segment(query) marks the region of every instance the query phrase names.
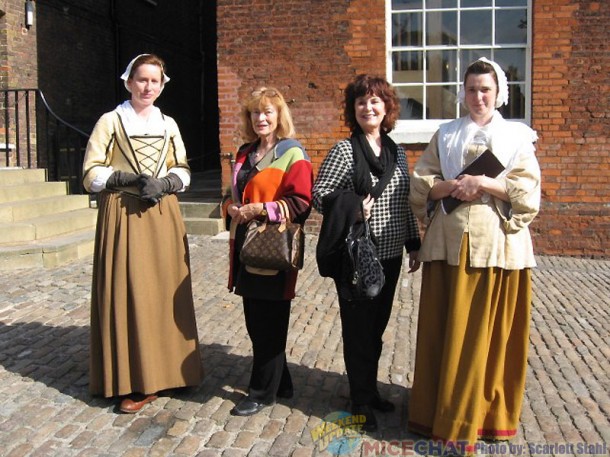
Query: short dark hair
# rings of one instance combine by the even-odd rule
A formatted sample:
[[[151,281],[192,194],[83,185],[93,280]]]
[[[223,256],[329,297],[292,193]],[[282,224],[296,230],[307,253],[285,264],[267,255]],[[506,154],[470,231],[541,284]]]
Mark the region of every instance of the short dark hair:
[[[400,108],[400,102],[397,94],[395,90],[388,82],[385,78],[366,74],[360,74],[345,88],[345,102],[344,111],[345,123],[353,132],[358,125],[355,113],[355,102],[357,98],[368,95],[374,95],[379,97],[384,101],[386,113],[381,125],[381,129],[386,133],[390,132],[394,128],[399,116]]]
[[[465,84],[468,76],[472,74],[478,75],[485,74],[491,74],[496,84],[496,88],[499,89],[498,77],[494,68],[490,63],[481,60],[477,60],[468,66],[465,72],[463,82]]]

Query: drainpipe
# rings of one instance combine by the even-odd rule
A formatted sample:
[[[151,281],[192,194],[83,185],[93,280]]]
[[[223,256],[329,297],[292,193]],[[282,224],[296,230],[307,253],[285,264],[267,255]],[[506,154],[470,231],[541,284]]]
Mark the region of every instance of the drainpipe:
[[[112,25],[113,29],[114,41],[114,61],[115,69],[113,75],[115,76],[120,74],[120,27],[118,21],[117,4],[116,0],[110,0],[110,18]],[[115,87],[115,100],[119,101],[122,96],[122,87],[119,83],[120,80],[115,77],[113,79]]]

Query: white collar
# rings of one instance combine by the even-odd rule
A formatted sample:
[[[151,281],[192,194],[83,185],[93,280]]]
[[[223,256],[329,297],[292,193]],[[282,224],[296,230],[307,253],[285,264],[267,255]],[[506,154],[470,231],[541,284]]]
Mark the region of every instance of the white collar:
[[[154,106],[150,114],[147,118],[140,117],[135,111],[130,101],[126,100],[121,104],[116,107],[115,111],[118,112],[122,120],[128,136],[141,135],[163,135],[166,129],[164,120],[161,112],[159,108]]]

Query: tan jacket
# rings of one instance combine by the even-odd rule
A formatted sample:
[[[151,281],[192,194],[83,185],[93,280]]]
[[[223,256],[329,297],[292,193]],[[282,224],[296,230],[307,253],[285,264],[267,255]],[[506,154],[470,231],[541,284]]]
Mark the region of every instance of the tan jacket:
[[[540,197],[540,169],[535,155],[530,152],[519,152],[512,169],[505,177],[500,179],[504,184],[510,200],[510,204],[489,195],[486,203],[481,199],[463,203],[450,214],[446,215],[438,202],[428,202],[428,195],[435,182],[443,179],[439,157],[437,132],[415,166],[411,180],[410,201],[414,214],[427,226],[422,246],[419,252],[419,261],[445,260],[450,265],[458,265],[462,237],[465,232],[469,232],[470,266],[475,268],[496,267],[512,270],[536,266],[531,238],[528,226],[539,211]],[[515,141],[516,149],[522,143]]]
[[[155,177],[163,177],[167,175],[169,168],[180,168],[190,173],[187,161],[186,150],[177,125],[173,118],[165,115],[166,131],[160,147],[161,151],[157,160],[153,173],[144,169],[123,127],[120,116],[115,110],[101,116],[94,128],[87,146],[83,167],[83,184],[86,190],[90,192],[92,182],[96,178],[97,172],[110,166],[115,170],[139,174],[144,173],[151,174]],[[138,191],[134,188],[132,193],[139,195]]]

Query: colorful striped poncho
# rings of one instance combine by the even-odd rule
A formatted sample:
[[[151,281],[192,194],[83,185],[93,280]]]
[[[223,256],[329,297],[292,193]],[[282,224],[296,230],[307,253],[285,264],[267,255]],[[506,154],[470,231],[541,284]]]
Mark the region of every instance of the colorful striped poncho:
[[[248,159],[249,154],[257,148],[257,142],[244,145],[238,151],[232,176],[232,203],[243,204],[264,202],[268,213],[268,219],[273,222],[280,222],[281,214],[278,201],[282,200],[287,203],[292,221],[304,224],[311,210],[311,192],[313,184],[313,174],[310,160],[301,144],[295,139],[283,139],[278,142],[272,153],[261,160],[252,170],[241,193],[238,189],[238,175]],[[297,271],[279,272],[274,275],[260,275],[249,272],[239,261],[239,254],[247,224],[238,225],[231,222],[229,289],[240,295],[252,298],[281,300],[294,298],[297,275]]]

